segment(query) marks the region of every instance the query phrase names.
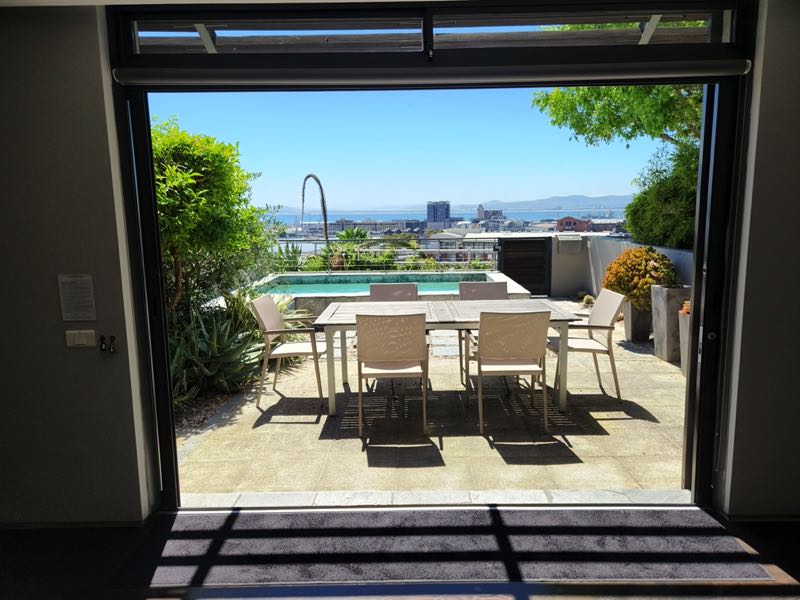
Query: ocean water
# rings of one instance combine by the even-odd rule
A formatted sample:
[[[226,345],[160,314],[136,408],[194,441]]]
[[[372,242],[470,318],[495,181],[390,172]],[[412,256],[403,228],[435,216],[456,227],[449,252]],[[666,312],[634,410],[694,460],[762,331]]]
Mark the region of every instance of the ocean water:
[[[526,221],[556,220],[565,216],[570,216],[580,218],[588,217],[603,218],[624,218],[624,209],[595,208],[595,209],[563,210],[504,210],[504,216],[513,219],[520,219]],[[329,224],[341,219],[357,221],[372,220],[378,221],[419,220],[426,220],[426,212],[392,212],[372,211],[350,212],[328,211],[328,218]],[[278,218],[288,225],[297,225],[300,220],[300,212],[286,211],[278,213]],[[321,211],[317,210],[307,210],[304,219],[305,223],[318,222],[322,221]],[[453,216],[468,220],[476,217],[475,210],[467,212],[453,212]]]

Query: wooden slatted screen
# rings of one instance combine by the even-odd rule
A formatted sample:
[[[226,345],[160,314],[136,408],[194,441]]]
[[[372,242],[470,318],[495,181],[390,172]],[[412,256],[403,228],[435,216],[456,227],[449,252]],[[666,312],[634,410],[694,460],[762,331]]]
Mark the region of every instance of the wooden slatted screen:
[[[551,238],[535,238],[499,239],[498,269],[503,273],[536,295],[550,295],[550,274]]]

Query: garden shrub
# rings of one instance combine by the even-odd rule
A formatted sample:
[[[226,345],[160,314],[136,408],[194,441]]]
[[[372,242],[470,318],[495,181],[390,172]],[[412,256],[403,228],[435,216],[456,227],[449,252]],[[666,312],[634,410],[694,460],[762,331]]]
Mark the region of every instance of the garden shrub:
[[[677,283],[678,277],[671,260],[651,247],[639,247],[626,250],[610,263],[607,269],[601,286],[626,296],[633,306],[637,309],[647,311],[651,310],[651,286],[655,284],[666,285],[673,285]]]

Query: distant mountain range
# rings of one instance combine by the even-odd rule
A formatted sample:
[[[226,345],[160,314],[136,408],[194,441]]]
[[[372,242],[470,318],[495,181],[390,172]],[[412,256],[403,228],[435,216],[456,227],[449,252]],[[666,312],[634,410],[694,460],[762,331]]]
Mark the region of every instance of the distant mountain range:
[[[594,209],[613,209],[620,210],[626,207],[632,200],[632,195],[607,195],[599,196],[570,195],[566,196],[555,196],[541,199],[521,201],[506,201],[490,200],[480,203],[487,209],[501,209],[507,211],[572,211],[579,214]],[[360,208],[349,208],[339,209],[328,206],[329,213],[335,214],[340,213],[355,214],[365,212],[404,213],[426,213],[426,205],[413,205],[384,207],[378,210],[366,211]],[[451,214],[455,215],[464,214],[473,214],[479,203],[463,204],[451,203]],[[287,214],[300,213],[299,207],[293,206],[284,206],[280,212]],[[305,207],[309,213],[319,212],[319,206],[314,205]]]
[[[584,210],[597,208],[622,209],[633,200],[631,195],[612,195],[596,196],[570,195],[568,196],[557,196],[527,201],[489,201],[482,203],[484,208],[491,209],[499,209],[511,211],[518,210]],[[460,204],[451,206],[451,212],[455,214],[461,211],[474,211],[478,204]]]

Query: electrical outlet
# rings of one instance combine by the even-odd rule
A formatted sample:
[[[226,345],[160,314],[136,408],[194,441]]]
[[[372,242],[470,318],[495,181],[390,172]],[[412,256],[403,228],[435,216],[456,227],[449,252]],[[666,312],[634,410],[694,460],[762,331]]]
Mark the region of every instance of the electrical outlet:
[[[96,347],[95,330],[66,330],[66,344],[68,348],[75,348]]]

